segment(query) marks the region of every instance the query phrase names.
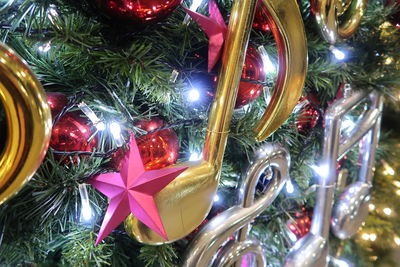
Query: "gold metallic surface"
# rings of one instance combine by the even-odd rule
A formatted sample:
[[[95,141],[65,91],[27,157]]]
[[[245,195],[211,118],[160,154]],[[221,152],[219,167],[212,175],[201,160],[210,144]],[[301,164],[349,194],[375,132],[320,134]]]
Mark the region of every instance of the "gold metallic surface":
[[[360,23],[362,17],[367,6],[368,0],[316,0],[315,11],[316,20],[323,36],[329,43],[333,44],[349,37],[354,34]]]
[[[307,72],[307,46],[303,21],[296,0],[263,0],[264,5],[266,5],[269,13],[269,25],[277,43],[279,70],[276,85],[269,104],[264,114],[255,129],[257,136],[256,138],[260,141],[264,140],[284,123],[291,113],[296,104],[297,104],[303,88]]]
[[[133,237],[140,242],[153,245],[171,242],[182,238],[194,230],[206,217],[212,205],[214,196],[218,187],[221,168],[235,103],[245,55],[257,0],[236,0],[233,5],[229,21],[227,37],[225,42],[221,69],[216,93],[209,116],[207,132],[203,152],[203,160],[199,162],[187,162],[177,165],[190,167],[154,197],[169,240],[165,241],[158,235],[131,215],[125,221],[125,229]],[[258,127],[259,139],[264,139],[284,122],[290,114],[300,95],[304,82],[307,65],[307,54],[304,29],[296,0],[274,0],[272,4],[265,1],[274,23],[274,32],[279,48],[279,72],[277,86],[273,95],[267,111]]]
[[[7,125],[7,141],[0,157],[0,205],[18,192],[21,188],[31,177],[39,166],[47,150],[51,132],[51,115],[45,94],[41,85],[24,61],[13,51],[5,45],[0,43],[0,98],[5,110]]]

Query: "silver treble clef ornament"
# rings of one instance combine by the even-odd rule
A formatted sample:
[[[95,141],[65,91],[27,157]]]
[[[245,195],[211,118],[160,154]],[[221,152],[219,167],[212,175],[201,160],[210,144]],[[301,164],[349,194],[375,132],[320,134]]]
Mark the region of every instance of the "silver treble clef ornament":
[[[266,266],[266,261],[264,253],[260,243],[257,239],[247,236],[250,229],[249,223],[266,209],[275,199],[279,194],[285,184],[289,179],[289,171],[290,159],[289,152],[282,145],[268,143],[264,145],[256,152],[254,160],[245,175],[244,180],[239,190],[239,204],[223,212],[209,221],[195,237],[189,246],[183,264],[184,267],[207,266],[230,266],[233,264],[240,265],[243,256],[247,254],[253,255],[255,265],[259,267]],[[265,193],[256,200],[254,200],[257,182],[264,172],[270,173],[269,183],[264,191]]]
[[[330,106],[325,115],[325,129],[323,145],[322,159],[318,168],[318,189],[316,195],[316,205],[314,209],[311,228],[309,233],[297,241],[285,259],[284,267],[323,267],[328,265],[329,245],[329,236],[330,224],[334,234],[339,238],[344,239],[349,238],[357,232],[368,215],[368,206],[371,191],[376,149],[378,140],[382,107],[382,97],[376,92],[369,93],[358,91],[346,98],[337,100]],[[337,170],[336,166],[337,160],[344,156],[355,145],[359,145],[360,153],[358,179],[344,190],[332,211],[335,187],[337,179]],[[352,130],[348,133],[342,133],[342,123],[344,116],[365,101],[369,101],[369,107],[358,120]]]

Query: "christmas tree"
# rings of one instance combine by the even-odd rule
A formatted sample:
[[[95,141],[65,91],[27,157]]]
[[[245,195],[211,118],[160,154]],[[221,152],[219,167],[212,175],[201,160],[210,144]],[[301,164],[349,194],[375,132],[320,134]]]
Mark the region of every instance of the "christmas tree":
[[[281,266],[295,242],[310,232],[317,190],[322,187],[317,178],[327,124],[324,116],[333,104],[359,92],[378,92],[385,99],[383,116],[368,218],[352,238],[341,240],[331,233],[329,237],[329,261],[332,266],[396,266],[395,252],[400,246],[400,208],[395,204],[400,195],[400,180],[396,178],[400,168],[400,130],[397,122],[400,97],[400,16],[397,1],[365,1],[335,1],[334,8],[340,30],[350,15],[358,16],[353,32],[339,31],[337,36],[324,29],[323,1],[269,1],[268,8],[260,1],[236,1],[160,0],[143,1],[97,0],[76,1],[52,0],[7,0],[0,4],[0,41],[13,50],[1,48],[0,91],[3,105],[0,114],[0,148],[4,150],[0,164],[0,183],[1,195],[13,181],[5,172],[16,173],[22,167],[7,163],[8,147],[20,145],[11,142],[12,124],[40,126],[39,118],[53,123],[51,130],[42,122],[50,140],[18,139],[27,146],[48,149],[44,160],[22,162],[30,168],[40,164],[34,174],[21,189],[0,200],[0,264],[6,266],[24,265],[31,266],[180,266],[192,252],[188,246],[203,232],[213,227],[219,216],[236,204],[240,188],[255,151],[267,143],[281,144],[290,155],[287,181],[278,197],[259,215],[251,219],[250,236],[259,240],[269,266]],[[35,121],[24,109],[26,117],[10,116],[9,107],[19,100],[9,88],[14,79],[28,80],[23,61],[10,67],[12,60],[17,61],[15,54],[24,59],[45,90],[47,101],[27,93],[20,95],[45,105]],[[346,186],[356,180],[360,162],[359,149],[351,149],[337,163],[336,202]],[[364,102],[342,120],[342,135],[351,134],[367,109]],[[257,183],[255,195],[259,199],[270,187],[271,179],[267,169]],[[255,6],[254,21],[237,19],[238,14],[252,14]],[[240,55],[235,45],[240,43],[245,48]],[[13,75],[5,74],[8,67],[15,70]],[[204,179],[206,170],[214,179]],[[241,73],[240,82],[232,73]],[[281,86],[291,79],[290,87]],[[211,196],[206,204],[203,195]],[[273,111],[276,116],[265,120]],[[282,12],[270,13],[275,8]],[[223,241],[236,239],[228,236]]]

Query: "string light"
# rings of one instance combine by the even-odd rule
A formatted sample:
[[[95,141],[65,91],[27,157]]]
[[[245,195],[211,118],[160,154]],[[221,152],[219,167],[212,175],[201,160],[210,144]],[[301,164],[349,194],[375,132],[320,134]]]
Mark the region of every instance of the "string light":
[[[375,233],[367,234],[369,233],[364,233],[361,235],[362,239],[363,239],[367,241],[368,241],[368,240],[373,242],[377,239],[377,235]]]
[[[116,122],[111,122],[109,125],[109,129],[114,139],[116,144],[118,147],[122,146],[124,142],[121,133],[121,126]]]
[[[189,90],[188,95],[188,100],[191,102],[195,102],[199,100],[200,99],[200,95],[199,90],[195,89],[197,88],[191,88],[193,89]]]
[[[264,46],[259,46],[258,48],[258,52],[259,50],[263,62],[263,66],[264,70],[267,74],[270,73],[274,73],[276,72],[276,68],[275,66],[270,59],[270,58]]]
[[[196,152],[192,152],[190,156],[189,161],[197,161],[202,159],[202,155],[200,153]]]
[[[397,236],[395,236],[394,239],[395,244],[398,246],[400,246],[400,238]]]
[[[338,49],[335,47],[331,47],[331,49],[330,49],[332,53],[338,61],[339,59],[340,61],[345,59],[346,58],[346,54],[344,53],[345,52]]]
[[[349,267],[354,266],[351,263],[344,259],[339,259],[331,257],[330,256],[330,261],[332,262],[334,266],[341,267]]]
[[[393,181],[393,183],[396,187],[400,188],[400,181]]]
[[[383,211],[386,215],[390,216],[392,213],[392,209],[388,208],[384,208]]]
[[[384,168],[383,173],[384,175],[388,175],[392,176],[395,175],[395,171],[386,161],[382,159],[381,161]],[[398,187],[400,187],[399,185]]]
[[[42,53],[47,53],[51,48],[51,41],[49,41],[39,46],[38,47],[38,51]]]
[[[310,166],[313,171],[317,174],[323,179],[326,179],[328,177],[329,171],[329,166],[324,164],[325,165],[314,165]]]
[[[397,189],[396,194],[400,196],[400,190],[398,190]]]
[[[288,180],[286,183],[286,191],[288,194],[292,194],[294,191],[294,187],[292,182],[290,181],[292,180]]]
[[[297,241],[297,237],[296,236],[293,232],[289,231],[287,232],[288,234],[289,239],[293,242]]]
[[[218,203],[220,200],[220,196],[217,194],[216,194],[213,199],[214,201],[214,202]]]
[[[86,224],[91,224],[94,218],[92,209],[90,205],[87,189],[87,184],[79,184],[79,192],[81,199],[81,209],[80,222]]]

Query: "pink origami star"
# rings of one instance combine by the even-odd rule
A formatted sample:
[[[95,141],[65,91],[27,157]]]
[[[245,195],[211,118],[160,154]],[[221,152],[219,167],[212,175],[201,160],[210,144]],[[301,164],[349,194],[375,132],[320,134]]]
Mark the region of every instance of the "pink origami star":
[[[131,213],[142,222],[165,239],[168,239],[155,202],[153,197],[159,192],[188,167],[167,168],[156,170],[145,171],[139,151],[134,137],[131,135],[130,150],[123,160],[120,173],[107,173],[99,175],[88,182],[109,198],[109,204],[95,244],[98,244],[114,229]]]
[[[227,27],[217,5],[214,0],[210,0],[208,4],[210,17],[207,17],[203,15],[183,7],[186,12],[196,21],[209,38],[208,63],[208,71],[209,73],[218,61],[221,55],[223,46],[227,31]]]

